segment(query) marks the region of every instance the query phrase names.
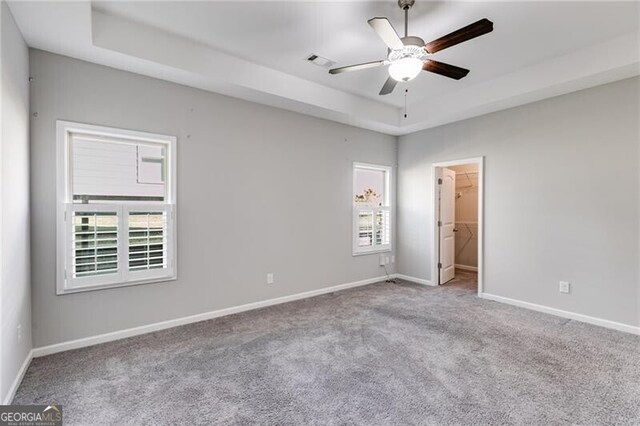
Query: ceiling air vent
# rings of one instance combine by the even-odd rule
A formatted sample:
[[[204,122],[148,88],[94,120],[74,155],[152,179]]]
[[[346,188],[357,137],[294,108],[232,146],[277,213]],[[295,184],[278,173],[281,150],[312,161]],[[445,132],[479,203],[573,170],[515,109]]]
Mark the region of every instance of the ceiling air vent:
[[[306,59],[313,64],[321,67],[328,68],[335,64],[336,62],[331,60],[327,58],[325,58],[315,54],[310,54]]]

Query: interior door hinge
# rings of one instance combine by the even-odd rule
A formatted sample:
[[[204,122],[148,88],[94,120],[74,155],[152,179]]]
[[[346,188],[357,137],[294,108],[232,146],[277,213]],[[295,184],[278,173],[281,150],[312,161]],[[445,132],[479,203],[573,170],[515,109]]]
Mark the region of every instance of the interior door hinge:
[[[442,225],[442,221],[438,221],[438,227],[441,227]]]
[[[443,181],[442,182],[442,178],[438,178],[438,185],[442,185]]]
[[[437,266],[438,266],[438,269],[441,269],[442,267],[442,263],[439,262]]]

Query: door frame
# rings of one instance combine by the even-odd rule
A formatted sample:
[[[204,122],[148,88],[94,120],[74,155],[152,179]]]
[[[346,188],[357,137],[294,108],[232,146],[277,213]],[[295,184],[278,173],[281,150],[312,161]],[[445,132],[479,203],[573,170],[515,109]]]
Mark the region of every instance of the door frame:
[[[432,285],[439,285],[440,275],[437,266],[439,259],[439,231],[437,223],[438,217],[439,207],[437,173],[437,169],[452,166],[471,164],[476,164],[478,167],[478,272],[478,293],[479,297],[483,293],[484,285],[484,198],[484,156],[469,158],[437,162],[432,163],[432,171],[431,175],[432,179],[432,243],[431,250],[432,256],[431,269]]]

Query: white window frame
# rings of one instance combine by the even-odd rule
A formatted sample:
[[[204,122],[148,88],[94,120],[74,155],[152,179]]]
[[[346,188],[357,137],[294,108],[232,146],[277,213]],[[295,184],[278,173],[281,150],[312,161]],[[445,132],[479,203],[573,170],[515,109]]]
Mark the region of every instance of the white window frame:
[[[176,158],[176,137],[172,136],[57,120],[56,124],[57,190],[57,261],[56,294],[60,295],[109,288],[129,286],[150,283],[177,280],[176,184],[177,163]],[[112,139],[123,139],[130,143],[139,142],[149,144],[157,144],[165,147],[167,169],[164,202],[144,204],[134,203],[129,204],[113,202],[83,204],[73,203],[73,189],[71,137],[74,133]],[[119,239],[118,249],[119,273],[90,276],[70,279],[71,273],[71,220],[74,211],[103,211],[116,212],[118,219],[118,232],[126,233],[127,237]],[[162,211],[167,213],[167,267],[160,269],[129,271],[128,235],[127,223],[129,211]]]
[[[351,197],[353,209],[352,216],[352,255],[356,256],[379,253],[388,252],[392,251],[393,227],[392,193],[391,192],[392,167],[368,163],[354,162],[352,169],[352,186]],[[356,184],[355,173],[357,169],[366,169],[385,172],[385,186],[383,206],[359,206],[355,201]],[[359,213],[363,211],[373,211],[374,218],[372,230],[374,237],[376,232],[375,225],[375,215],[380,211],[387,211],[389,215],[389,244],[375,245],[375,237],[373,246],[367,247],[362,247],[358,245],[359,235],[359,227],[358,225]]]

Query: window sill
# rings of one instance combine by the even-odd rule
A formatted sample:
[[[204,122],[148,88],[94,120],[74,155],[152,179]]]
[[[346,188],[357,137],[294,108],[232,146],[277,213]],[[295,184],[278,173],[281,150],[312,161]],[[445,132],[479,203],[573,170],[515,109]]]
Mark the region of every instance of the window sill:
[[[383,248],[362,252],[352,252],[353,257],[369,255],[376,254],[385,253],[389,253],[393,250],[389,247],[385,247],[387,248]]]
[[[138,280],[121,283],[108,284],[91,286],[79,287],[67,289],[59,289],[56,294],[58,296],[77,293],[90,292],[88,291],[105,290],[115,288],[127,287],[140,285],[157,283],[173,281],[177,280],[177,276],[175,274],[167,277],[151,278]]]

